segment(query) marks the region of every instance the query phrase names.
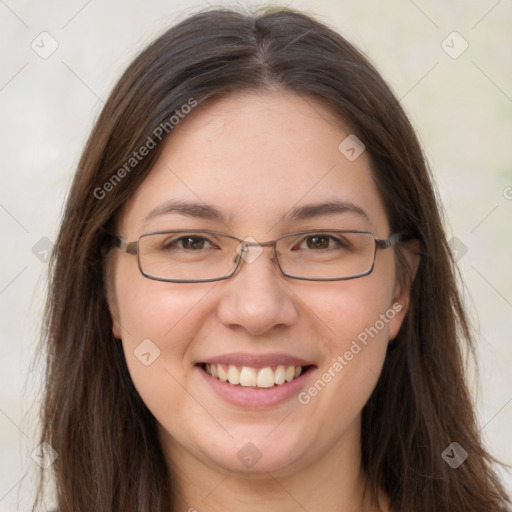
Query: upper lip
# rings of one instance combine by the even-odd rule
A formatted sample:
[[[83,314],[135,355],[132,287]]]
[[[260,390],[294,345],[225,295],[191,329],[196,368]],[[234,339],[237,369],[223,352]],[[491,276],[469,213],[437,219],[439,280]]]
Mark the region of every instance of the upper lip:
[[[297,357],[282,353],[273,353],[257,355],[245,353],[231,353],[209,357],[197,363],[220,364],[238,366],[244,366],[256,368],[261,368],[281,365],[288,366],[311,366],[312,363]]]

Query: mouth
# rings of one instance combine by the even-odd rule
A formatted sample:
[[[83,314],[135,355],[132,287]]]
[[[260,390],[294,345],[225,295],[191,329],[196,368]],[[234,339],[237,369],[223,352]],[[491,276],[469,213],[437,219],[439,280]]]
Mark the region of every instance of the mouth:
[[[228,364],[203,362],[196,365],[206,373],[218,380],[239,388],[255,388],[266,389],[279,387],[295,380],[312,370],[316,366],[312,365],[297,366],[281,364],[270,366],[261,367],[243,366]]]

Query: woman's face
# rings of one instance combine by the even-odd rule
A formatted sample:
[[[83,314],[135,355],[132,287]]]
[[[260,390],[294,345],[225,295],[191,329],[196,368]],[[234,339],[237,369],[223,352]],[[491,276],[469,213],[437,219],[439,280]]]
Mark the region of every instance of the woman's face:
[[[110,301],[115,334],[122,342],[129,371],[140,396],[157,420],[165,453],[174,461],[188,457],[211,468],[242,472],[272,472],[273,476],[291,474],[327,458],[359,454],[360,414],[376,383],[385,358],[388,341],[397,335],[406,308],[407,296],[396,284],[394,249],[378,250],[373,271],[368,276],[344,281],[310,281],[291,279],[281,274],[272,249],[267,247],[243,261],[237,273],[227,280],[202,283],[168,283],[142,277],[135,256],[115,250],[110,263]],[[121,212],[117,234],[131,241],[148,232],[178,229],[208,229],[262,242],[302,230],[344,229],[370,231],[382,240],[391,234],[381,198],[370,173],[370,162],[365,152],[353,159],[362,148],[343,141],[351,133],[321,104],[293,93],[247,94],[230,95],[194,111],[174,129],[156,165]],[[261,372],[261,383],[266,386],[271,378],[280,382],[289,367],[302,366],[308,370],[293,381],[258,389],[251,380]],[[221,365],[235,383],[240,370],[246,386],[231,384],[206,373],[204,364]],[[355,206],[341,209],[303,208],[335,201]],[[185,211],[158,208],[171,202],[195,203]],[[207,212],[207,206],[221,213],[222,220]]]

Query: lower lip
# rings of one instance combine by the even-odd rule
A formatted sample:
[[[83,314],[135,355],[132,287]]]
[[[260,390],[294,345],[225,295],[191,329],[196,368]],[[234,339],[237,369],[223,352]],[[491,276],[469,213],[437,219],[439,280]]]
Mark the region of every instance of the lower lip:
[[[260,409],[278,405],[298,395],[314,372],[315,368],[313,367],[297,378],[290,382],[268,388],[245,387],[238,385],[233,385],[213,377],[200,367],[196,367],[205,380],[218,395],[226,401],[237,406],[252,409]]]

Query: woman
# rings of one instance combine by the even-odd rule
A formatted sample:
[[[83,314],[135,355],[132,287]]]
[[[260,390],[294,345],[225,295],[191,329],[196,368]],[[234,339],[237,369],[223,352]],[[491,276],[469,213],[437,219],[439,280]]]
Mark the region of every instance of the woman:
[[[424,512],[503,511],[509,503],[481,441],[465,379],[461,354],[472,342],[428,169],[416,137],[398,101],[368,60],[337,33],[300,12],[275,7],[249,16],[225,9],[197,13],[169,30],[136,58],[115,87],[86,145],[69,197],[53,262],[47,314],[47,380],[42,439],[59,454],[53,465],[60,511],[299,510]]]

